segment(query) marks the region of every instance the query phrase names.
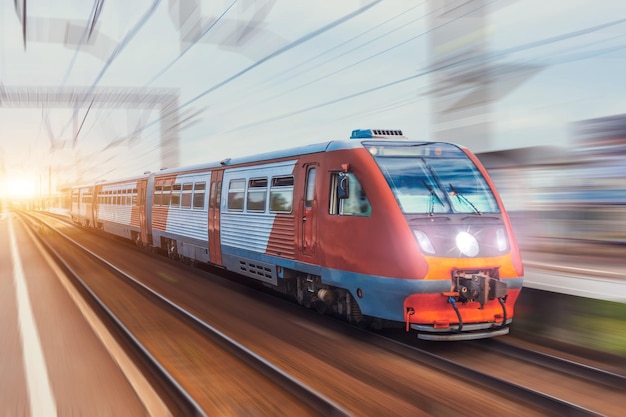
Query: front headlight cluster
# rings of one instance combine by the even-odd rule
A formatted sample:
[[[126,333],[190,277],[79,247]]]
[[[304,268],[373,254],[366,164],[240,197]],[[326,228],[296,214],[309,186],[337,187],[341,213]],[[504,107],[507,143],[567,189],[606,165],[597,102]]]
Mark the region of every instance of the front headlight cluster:
[[[461,231],[454,236],[453,240],[447,239],[438,242],[439,249],[445,253],[451,253],[446,248],[451,249],[455,246],[462,255],[468,257],[476,257],[481,252],[479,242],[475,235],[467,231]],[[505,230],[499,227],[495,232],[495,241],[486,242],[483,236],[482,244],[492,249],[488,249],[482,256],[495,256],[494,247],[499,254],[508,250],[508,243]],[[427,254],[436,254],[435,247],[432,242],[427,233],[419,230],[414,230],[413,232],[421,250]]]
[[[423,232],[418,230],[414,230],[414,234],[418,243],[420,247],[423,252],[431,254],[435,254],[435,250],[427,234]]]
[[[455,241],[456,245],[460,252],[466,256],[471,257],[476,256],[479,252],[479,245],[477,239],[471,234],[467,232],[459,232],[456,236]]]

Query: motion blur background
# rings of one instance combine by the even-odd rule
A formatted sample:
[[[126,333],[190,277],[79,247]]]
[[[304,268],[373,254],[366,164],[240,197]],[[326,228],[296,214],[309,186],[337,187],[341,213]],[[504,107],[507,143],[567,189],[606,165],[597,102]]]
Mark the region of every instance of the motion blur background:
[[[490,170],[514,222],[525,260],[567,263],[573,257],[589,266],[622,265],[626,246],[626,82],[626,11],[623,0],[574,0],[560,3],[535,0],[416,1],[412,0],[221,0],[139,0],[135,1],[101,0],[0,0],[0,195],[11,200],[36,197],[48,206],[72,184],[131,176],[152,171],[346,137],[353,128],[401,129],[412,139],[453,141],[472,149]],[[622,306],[610,315],[618,329],[624,322]],[[626,346],[623,333],[614,344]],[[616,294],[623,304],[626,294]]]

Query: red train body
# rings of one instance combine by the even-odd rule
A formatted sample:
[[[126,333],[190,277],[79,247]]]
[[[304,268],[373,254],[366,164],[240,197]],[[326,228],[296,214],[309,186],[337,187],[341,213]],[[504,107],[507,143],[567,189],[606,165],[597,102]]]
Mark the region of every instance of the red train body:
[[[74,187],[77,198],[72,205],[72,219],[84,225],[98,228],[148,247],[160,248],[173,258],[213,264],[261,281],[279,291],[291,295],[302,304],[331,312],[353,322],[363,322],[378,326],[401,326],[416,332],[420,338],[434,340],[467,340],[507,334],[514,311],[514,305],[522,287],[523,266],[509,218],[486,170],[469,150],[449,143],[410,141],[398,131],[358,131],[347,141],[335,141],[241,159],[157,172],[125,180]]]

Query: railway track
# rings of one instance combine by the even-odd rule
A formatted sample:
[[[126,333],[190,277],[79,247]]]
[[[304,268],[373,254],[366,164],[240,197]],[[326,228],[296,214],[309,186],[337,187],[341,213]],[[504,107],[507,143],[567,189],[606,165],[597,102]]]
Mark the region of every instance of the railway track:
[[[254,291],[254,298],[280,309],[280,315],[308,332],[305,337],[292,335],[291,345],[285,346],[278,340],[267,341],[268,348],[259,343],[260,337],[251,337],[241,344],[270,357],[273,351],[296,350],[297,363],[289,357],[286,363],[273,358],[267,362],[278,363],[285,373],[297,375],[315,391],[325,392],[327,397],[344,407],[339,413],[348,409],[355,415],[432,415],[443,414],[470,415],[479,410],[485,414],[579,416],[616,415],[579,404],[548,392],[540,384],[536,386],[505,375],[495,375],[494,370],[503,366],[499,362],[504,353],[490,343],[420,343],[411,335],[401,333],[402,337],[392,339],[358,329],[316,314],[271,295]],[[481,369],[463,361],[457,357],[477,355],[465,349],[476,344],[478,352],[491,351],[491,369]],[[257,328],[265,328],[274,335],[278,334],[260,315],[255,317]],[[347,397],[358,397],[356,406],[346,401]],[[379,411],[372,405],[386,402],[392,404],[381,406]],[[172,296],[171,289],[162,288],[162,293]],[[330,354],[325,348],[330,343],[335,347]],[[343,339],[349,339],[349,348],[343,345]],[[570,378],[581,379],[579,375],[570,373]],[[165,260],[178,268],[190,269]],[[285,328],[285,320],[277,326]],[[285,332],[293,333],[295,329],[289,328]],[[235,339],[243,340],[241,332]],[[236,292],[247,292],[242,287]],[[389,411],[390,409],[415,411]],[[393,401],[399,402],[400,406],[393,405]],[[331,416],[330,411],[322,413]]]
[[[517,345],[506,340],[493,339],[488,341],[482,346],[498,354],[504,354],[508,356],[517,358],[525,362],[534,364],[545,369],[548,368],[560,373],[569,375],[574,378],[588,381],[597,384],[605,386],[611,389],[616,389],[626,392],[626,374],[613,371],[587,361],[583,361],[582,358],[567,358],[532,348]]]
[[[135,356],[139,356],[146,372],[156,378],[155,385],[160,386],[161,393],[165,395],[174,415],[189,416],[215,415],[217,409],[224,410],[230,408],[234,413],[272,414],[272,409],[299,415],[341,416],[350,415],[347,411],[321,394],[275,366],[269,361],[153,290],[122,270],[58,230],[40,216],[22,213],[21,217],[37,235],[48,235],[41,242],[65,271],[95,303],[99,309],[123,336],[125,344],[131,346]],[[273,398],[279,403],[264,403],[258,399],[253,404],[233,409],[225,400],[213,397],[208,400],[206,395],[198,395],[199,390],[188,388],[202,381],[189,377],[215,374],[215,365],[228,371],[216,378],[227,379],[230,373],[237,374],[237,385],[245,391],[254,392],[263,387],[269,394],[263,396],[267,399]],[[201,352],[188,353],[192,343],[182,347],[183,353],[176,356],[176,361],[163,361],[161,358],[169,356],[180,347],[165,346],[153,341],[146,342],[145,327],[154,327],[156,324],[169,332],[176,331],[179,340],[193,341],[211,349],[211,355],[220,359],[204,361],[197,357]],[[141,324],[128,308],[123,308],[111,301],[111,294],[132,294],[133,302],[141,304],[142,314],[150,317],[150,323]],[[108,292],[103,290],[102,284],[88,278],[78,266],[82,263],[97,264],[99,268],[108,270],[106,276]],[[63,240],[65,245],[56,240],[54,245],[50,243],[50,233]],[[181,364],[187,358],[194,355],[196,360]],[[266,408],[257,411],[252,408],[257,406]],[[111,275],[122,279],[116,281]],[[211,390],[218,395],[219,390]],[[220,395],[228,395],[227,391]],[[171,365],[176,362],[176,368]]]
[[[391,337],[376,335],[387,348],[399,354],[410,356],[419,361],[424,361],[437,368],[472,380],[490,390],[536,404],[550,414],[573,416],[621,416],[621,406],[619,401],[626,387],[626,376],[606,369],[532,349],[519,346],[497,339],[450,344],[415,343],[408,335],[396,334]],[[590,395],[597,395],[592,401],[580,397],[578,392],[586,390],[588,386],[593,388]],[[534,379],[527,376],[529,372],[536,372]],[[574,383],[581,388],[573,389]]]

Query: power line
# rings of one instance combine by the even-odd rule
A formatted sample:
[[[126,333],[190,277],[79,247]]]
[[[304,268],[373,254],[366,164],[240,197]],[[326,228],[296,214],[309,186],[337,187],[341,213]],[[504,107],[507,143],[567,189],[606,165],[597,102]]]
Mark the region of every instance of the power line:
[[[404,28],[426,17],[435,11],[433,11],[412,20],[387,32],[344,52],[341,56],[335,56],[315,65],[311,65],[307,68],[299,72],[292,75],[286,79],[280,80],[283,82],[311,71],[315,70],[323,65],[340,58],[344,59],[346,55],[351,53]],[[336,49],[386,24],[391,22],[399,17],[404,15],[410,11],[424,3],[404,11],[399,14],[372,28],[363,32],[356,36],[307,60],[280,72],[274,75],[263,83],[266,85],[282,75],[290,72],[322,56],[327,54]],[[252,107],[278,98],[328,77],[328,75],[281,92],[268,97],[263,97],[254,103],[246,101],[247,107]],[[259,90],[265,86],[260,86],[255,90]],[[345,67],[350,69],[351,66]]]
[[[264,63],[324,33],[361,14],[382,1],[383,0],[373,0],[373,1],[351,13],[348,14],[321,28],[311,32],[273,52],[251,65],[229,77],[221,82],[205,90],[191,99],[182,104],[176,109],[174,109],[167,113],[163,114],[160,118],[148,123],[145,127],[148,127],[158,123],[161,118],[167,117],[179,110],[192,104],[200,99],[233,81]]]
[[[226,15],[237,2],[239,0],[234,0],[226,9],[213,23],[203,30],[201,34],[189,45],[173,60],[168,64],[154,76],[151,80],[147,82],[144,86],[150,85],[166,72],[177,62],[211,30]]]
[[[181,105],[180,108],[186,107],[191,104],[210,93],[220,88],[238,78],[267,61],[288,51],[312,39],[329,30],[334,28],[347,21],[361,14],[375,5],[381,2],[383,0],[375,0],[370,3],[351,13],[298,39],[270,54],[251,65],[231,76],[225,80],[209,88]]]
[[[313,61],[325,55],[327,55],[333,51],[373,31],[393,21],[415,9],[423,5],[425,3],[420,3],[370,28],[349,39],[334,46],[312,57],[273,75],[266,83],[271,81],[293,71],[301,66],[309,64]],[[422,16],[394,29],[374,39],[377,40],[405,27],[410,24],[424,17]],[[300,74],[310,71],[337,58],[336,56],[331,59],[318,64],[314,67],[309,66],[306,70],[299,73]],[[349,53],[372,42],[371,40],[342,54],[342,58],[347,53]]]
[[[91,85],[88,92],[77,105],[77,108],[81,107],[85,102],[88,96],[93,94],[93,92],[113,61],[124,49],[136,35],[156,10],[159,5],[161,0],[155,0],[146,12],[126,35],[122,41],[118,44],[105,63],[99,74]],[[70,119],[63,128],[61,135],[63,134],[73,119]],[[77,134],[74,138],[74,144],[77,140]]]
[[[608,27],[617,25],[626,22],[626,18],[595,26],[538,41],[516,46],[479,57],[473,57],[431,68],[414,75],[403,78],[341,97],[293,111],[242,125],[236,128],[225,131],[224,133],[232,133],[238,131],[244,130],[264,124],[280,120],[341,102],[410,81],[430,74],[434,72],[461,66],[470,65],[503,57],[511,54],[565,40],[595,32]],[[589,53],[586,55],[579,54],[570,58],[573,59],[581,59],[585,56],[593,56],[616,51],[626,47],[621,45],[619,46],[597,51],[593,54]]]

